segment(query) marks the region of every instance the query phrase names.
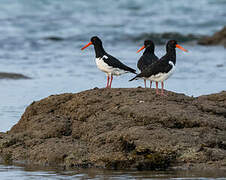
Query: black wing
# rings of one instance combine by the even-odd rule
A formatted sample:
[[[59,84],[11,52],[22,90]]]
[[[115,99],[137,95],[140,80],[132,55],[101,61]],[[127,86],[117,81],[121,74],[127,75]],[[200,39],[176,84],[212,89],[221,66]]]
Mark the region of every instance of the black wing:
[[[159,73],[167,73],[172,69],[172,65],[168,63],[168,61],[159,60],[154,63],[150,65],[139,74],[137,76],[130,80],[128,81],[131,81],[137,78],[143,78],[143,77],[147,78],[153,75],[155,75]]]
[[[137,66],[141,72],[150,65],[154,63],[158,60],[158,57],[154,55],[156,54],[150,54],[148,55],[142,55],[139,60],[137,64]]]
[[[107,53],[104,57],[103,55],[103,58],[102,58],[104,62],[108,64],[108,65],[113,67],[114,68],[118,68],[122,69],[126,71],[128,71],[132,73],[135,73],[136,75],[136,70],[133,69],[127,66],[114,57],[108,54]],[[108,57],[105,57],[106,55]]]

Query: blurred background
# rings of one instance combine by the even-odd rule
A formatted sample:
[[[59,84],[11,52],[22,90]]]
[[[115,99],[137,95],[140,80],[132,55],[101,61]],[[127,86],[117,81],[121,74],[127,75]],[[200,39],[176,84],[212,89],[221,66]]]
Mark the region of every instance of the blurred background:
[[[173,76],[166,82],[165,89],[192,96],[196,96],[218,92],[225,90],[226,68],[226,55],[224,46],[202,46],[197,44],[198,40],[204,36],[210,36],[223,28],[226,23],[226,0],[201,0],[197,1],[177,0],[109,0],[105,1],[101,0],[29,0],[1,0],[0,9],[0,72],[20,73],[32,79],[10,79],[2,75],[0,81],[0,131],[7,131],[17,122],[27,106],[31,103],[53,94],[68,93],[73,93],[97,87],[101,88],[106,86],[106,75],[96,68],[94,51],[92,46],[83,51],[79,49],[89,42],[92,36],[97,35],[102,39],[105,50],[132,68],[136,68],[137,61],[142,54],[135,52],[142,46],[145,39],[153,39],[156,44],[156,54],[160,57],[164,55],[166,41],[170,39],[176,39],[180,45],[189,50],[189,54],[177,49],[177,69]],[[112,85],[113,88],[122,87],[134,87],[143,86],[143,80],[129,82],[127,81],[135,75],[127,74],[115,78]]]

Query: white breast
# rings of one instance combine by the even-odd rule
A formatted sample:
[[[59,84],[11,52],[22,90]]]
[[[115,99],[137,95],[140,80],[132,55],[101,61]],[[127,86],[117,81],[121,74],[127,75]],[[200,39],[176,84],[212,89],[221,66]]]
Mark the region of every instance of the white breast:
[[[162,82],[168,79],[174,72],[176,68],[172,61],[169,61],[169,64],[172,65],[172,69],[167,73],[159,73],[155,75],[150,76],[148,79],[152,81],[158,82]]]
[[[96,64],[98,68],[99,69],[104,72],[108,74],[106,75],[117,75],[117,76],[122,74],[127,73],[127,72],[121,69],[112,67],[113,66],[110,66],[106,63],[104,62],[103,58],[107,59],[108,58],[105,54],[102,58],[96,58]]]

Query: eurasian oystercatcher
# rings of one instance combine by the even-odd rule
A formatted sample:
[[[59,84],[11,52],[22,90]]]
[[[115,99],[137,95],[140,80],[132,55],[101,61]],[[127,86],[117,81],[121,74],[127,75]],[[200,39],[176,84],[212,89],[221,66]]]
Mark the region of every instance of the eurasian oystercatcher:
[[[113,75],[119,76],[120,75],[129,72],[136,74],[136,70],[133,69],[125,65],[119,61],[119,60],[105,52],[104,48],[103,47],[101,39],[96,36],[92,37],[90,42],[82,48],[80,49],[83,50],[89,46],[91,45],[95,45],[94,46],[96,57],[96,64],[99,69],[107,74],[107,84],[106,88],[111,88],[112,81],[113,79]],[[110,83],[109,81],[110,78]]]
[[[141,72],[150,65],[157,61],[159,59],[155,54],[154,52],[155,46],[153,42],[154,41],[149,40],[145,40],[144,43],[144,45],[136,52],[138,53],[145,48],[145,50],[143,54],[138,61],[137,66],[138,68]],[[144,83],[146,89],[146,78],[144,78]],[[150,87],[151,89],[152,82],[151,80],[150,83]]]
[[[131,81],[138,78],[145,78],[156,82],[156,94],[159,94],[158,89],[158,82],[161,82],[162,89],[161,90],[161,95],[165,95],[164,93],[163,86],[164,86],[163,82],[169,78],[173,73],[175,70],[176,66],[176,52],[175,48],[178,48],[186,52],[188,51],[176,43],[178,42],[174,40],[171,40],[167,42],[166,47],[166,54],[159,60],[154,63],[150,65],[139,74],[135,77],[128,81]]]

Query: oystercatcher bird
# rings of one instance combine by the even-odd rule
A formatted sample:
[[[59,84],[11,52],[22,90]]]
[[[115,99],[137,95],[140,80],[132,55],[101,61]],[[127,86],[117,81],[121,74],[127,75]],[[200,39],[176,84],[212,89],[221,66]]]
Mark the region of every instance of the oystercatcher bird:
[[[169,78],[173,73],[175,70],[176,66],[176,48],[178,48],[186,52],[188,51],[182,47],[174,40],[171,40],[167,42],[166,47],[166,54],[159,60],[154,63],[150,65],[139,74],[135,77],[128,81],[130,81],[140,78],[145,78],[156,82],[156,94],[159,94],[158,89],[158,82],[161,82],[162,89],[161,90],[161,95],[165,95],[164,92],[164,88],[163,90],[164,85],[163,82]]]
[[[94,48],[96,56],[96,64],[99,69],[107,74],[107,84],[106,88],[111,88],[112,81],[113,79],[113,75],[119,76],[119,75],[130,72],[136,74],[136,70],[133,69],[127,66],[114,57],[107,53],[105,51],[103,47],[102,42],[100,38],[96,36],[92,37],[90,42],[82,48],[80,49],[83,50],[89,46],[94,44]],[[110,79],[110,83],[109,81]]]
[[[144,45],[136,52],[138,53],[145,48],[145,50],[143,54],[138,61],[137,66],[138,68],[141,72],[150,65],[157,61],[159,58],[155,55],[154,50],[155,50],[155,46],[153,42],[154,41],[149,40],[145,40],[144,43]],[[144,78],[144,83],[146,89],[146,78]],[[150,83],[150,87],[151,89],[152,82],[151,80]]]

